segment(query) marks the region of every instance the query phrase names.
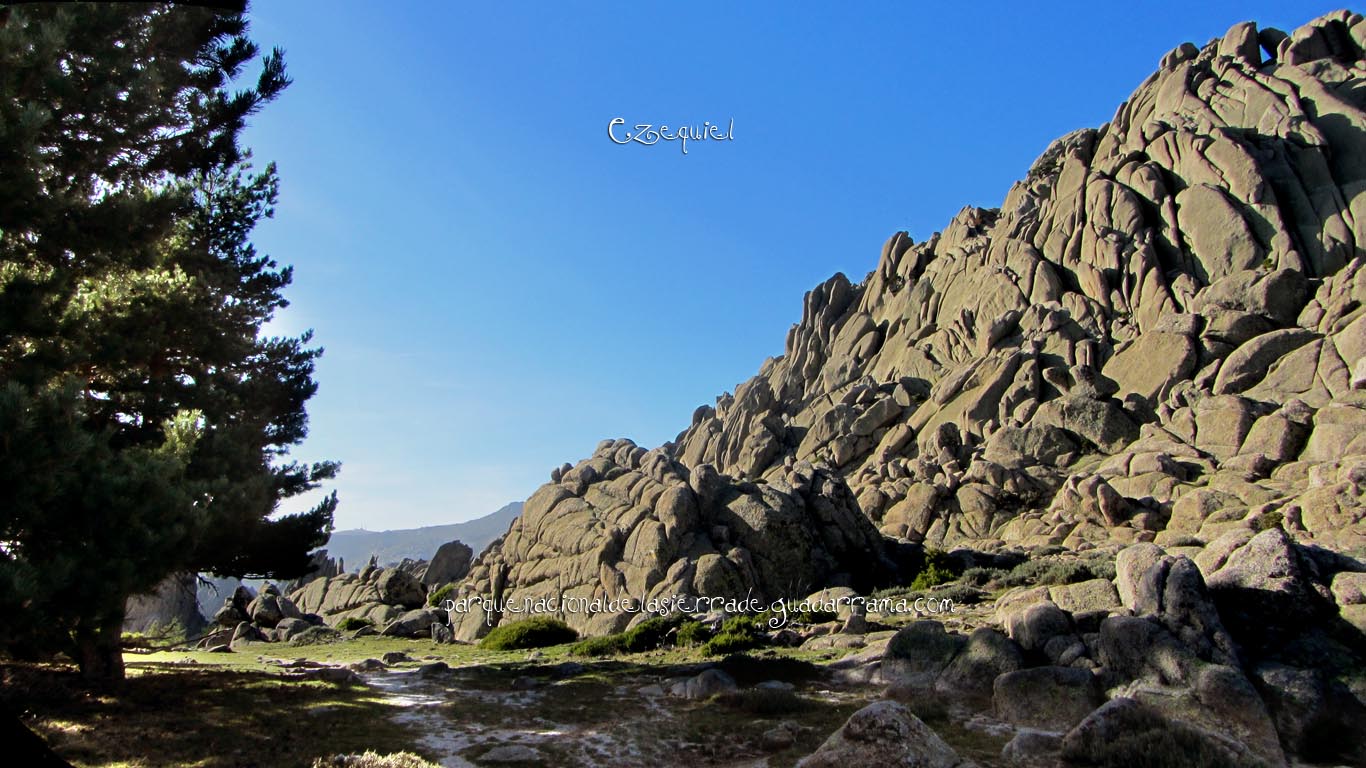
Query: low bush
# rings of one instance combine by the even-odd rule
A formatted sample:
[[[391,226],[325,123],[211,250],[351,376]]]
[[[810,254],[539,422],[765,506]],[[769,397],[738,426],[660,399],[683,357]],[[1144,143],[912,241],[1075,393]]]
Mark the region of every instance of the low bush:
[[[751,686],[769,680],[779,680],[793,683],[821,679],[824,673],[822,668],[808,661],[781,656],[755,656],[739,653],[727,656],[717,663],[717,667],[731,676],[741,686]]]
[[[704,644],[713,637],[711,631],[699,621],[690,620],[682,623],[678,628],[676,635],[676,642],[678,646],[690,647]]]
[[[644,621],[623,633],[623,646],[626,652],[634,653],[658,649],[671,639],[671,636],[679,622],[678,618],[657,616]]]
[[[599,657],[616,655],[624,652],[623,634],[607,635],[587,638],[574,643],[569,650],[570,655],[586,657]]]
[[[815,608],[804,610],[798,610],[800,603],[793,601],[789,601],[786,606],[786,625],[812,625],[837,620],[838,616],[836,612]],[[783,612],[768,609],[756,615],[753,620],[757,626],[765,630],[769,629],[769,621],[775,618],[783,618]]]
[[[344,619],[336,625],[336,629],[348,632],[355,631],[365,627],[369,627],[373,626],[373,622],[367,618],[352,616]]]
[[[1216,746],[1210,738],[1180,724],[1170,724],[1166,727],[1120,734],[1103,745],[1102,750],[1093,764],[1105,768],[1235,768],[1244,764],[1233,759],[1228,752]]]
[[[713,702],[758,717],[773,717],[803,712],[811,707],[811,702],[791,690],[775,688],[751,688],[723,692],[713,697]]]
[[[940,600],[948,600],[957,605],[972,605],[982,602],[984,598],[984,592],[978,588],[964,583],[951,583],[931,590],[930,597]]]
[[[974,567],[965,570],[960,579],[965,584],[977,587],[985,587],[1008,576],[1011,571],[999,568]]]
[[[628,653],[638,653],[657,649],[664,646],[672,639],[671,635],[679,622],[679,618],[667,617],[653,617],[622,633],[591,638],[580,641],[570,648],[571,655],[584,656],[604,656]]]
[[[544,616],[537,616],[495,627],[480,642],[480,647],[491,650],[515,650],[539,648],[573,642],[578,639],[578,633],[562,621]]]
[[[429,596],[427,601],[429,606],[438,607],[455,591],[456,585],[452,583],[448,583],[433,591]]]
[[[914,591],[922,591],[957,580],[961,572],[947,553],[939,550],[926,550],[925,555],[925,561],[922,568],[910,585],[910,589]]]
[[[1029,560],[1012,569],[1009,574],[997,580],[998,585],[1005,588],[1030,585],[1065,585],[1100,578],[1114,579],[1115,573],[1113,558],[1106,556],[1098,556],[1087,559],[1060,559],[1054,558]]]
[[[763,641],[752,632],[745,632],[723,631],[714,636],[703,645],[703,652],[709,655],[723,655],[751,650],[763,645]]]

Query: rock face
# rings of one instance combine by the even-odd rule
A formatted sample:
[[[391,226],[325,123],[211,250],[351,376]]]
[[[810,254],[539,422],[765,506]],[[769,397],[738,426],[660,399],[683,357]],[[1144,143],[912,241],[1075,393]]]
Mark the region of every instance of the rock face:
[[[808,293],[782,356],[765,362],[756,376],[697,412],[677,440],[651,452],[621,440],[604,442],[589,460],[557,469],[507,535],[475,563],[465,583],[466,594],[599,596],[754,592],[794,596],[833,580],[869,578],[884,549],[873,533],[936,547],[998,548],[1213,539],[1273,515],[1294,541],[1340,550],[1366,549],[1360,484],[1366,477],[1366,153],[1362,16],[1339,11],[1289,34],[1239,24],[1223,40],[1175,49],[1101,128],[1074,131],[1051,144],[996,209],[965,208],[940,232],[917,244],[904,232],[889,238],[873,271],[859,284],[838,274]],[[580,629],[597,632],[620,628],[622,617],[580,621]]]
[[[123,629],[127,632],[144,632],[178,626],[181,630],[192,634],[198,632],[206,623],[200,611],[196,591],[197,583],[194,573],[172,575],[166,579],[150,594],[130,597],[126,603]]]
[[[1187,43],[1170,52],[1102,127],[1075,131],[1052,142],[997,209],[965,208],[923,243],[896,232],[862,282],[837,274],[808,293],[780,357],[765,361],[755,376],[696,412],[677,439],[651,451],[625,440],[604,441],[589,459],[556,469],[507,534],[476,560],[458,592],[503,601],[693,596],[779,598],[845,585],[864,592],[916,569],[923,547],[995,556],[1063,551],[1114,554],[1115,577],[1055,581],[1001,599],[994,627],[969,636],[929,622],[902,627],[876,662],[887,683],[951,695],[1035,734],[1012,742],[1017,753],[1103,764],[1114,733],[1127,731],[1137,746],[1183,745],[1243,765],[1281,765],[1308,754],[1327,763],[1360,761],[1360,747],[1324,735],[1359,732],[1366,720],[1359,670],[1366,661],[1366,169],[1366,18],[1342,10],[1287,33],[1243,23],[1201,48]],[[887,704],[857,716],[807,763],[861,765],[855,753],[899,761],[918,722]],[[627,607],[568,612],[548,607],[585,635],[619,631],[643,615]],[[457,622],[458,639],[477,638],[486,618],[478,611]],[[362,600],[327,596],[348,610]]]
[[[381,568],[372,563],[357,573],[345,573],[329,578],[316,579],[292,594],[291,598],[301,612],[319,616],[323,622],[334,627],[350,619],[363,620],[384,634],[408,637],[428,637],[432,621],[446,621],[445,617],[422,609],[426,601],[426,589],[414,573],[427,568],[427,564],[406,562],[391,568]]]
[[[428,589],[459,581],[469,572],[474,553],[471,548],[458,540],[453,540],[442,545],[437,550],[421,578],[422,584]]]
[[[830,584],[850,584],[870,588],[891,568],[884,556],[884,542],[837,474],[801,461],[767,480],[753,482],[722,475],[706,464],[688,468],[663,450],[646,451],[627,440],[602,442],[593,457],[557,475],[560,480],[542,487],[530,499],[506,536],[480,557],[462,587],[462,594],[490,596],[504,604],[535,605],[538,600],[556,600],[559,610],[550,611],[585,635],[619,631],[640,614],[622,604],[626,601],[693,596],[764,600],[808,593]],[[467,612],[456,628],[457,639],[472,640],[488,629],[484,613]]]

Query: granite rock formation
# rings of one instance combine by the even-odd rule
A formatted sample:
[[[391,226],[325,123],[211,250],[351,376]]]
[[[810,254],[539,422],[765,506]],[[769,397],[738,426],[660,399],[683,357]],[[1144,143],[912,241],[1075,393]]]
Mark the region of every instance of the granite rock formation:
[[[1364,487],[1366,471],[1366,20],[1343,10],[1287,33],[1240,23],[1219,40],[1173,49],[1104,126],[1066,134],[1051,144],[996,209],[965,208],[940,232],[917,244],[903,231],[888,239],[873,270],[858,283],[838,274],[809,292],[781,357],[766,361],[755,376],[696,412],[677,440],[649,451],[626,440],[605,441],[589,459],[556,469],[506,535],[476,560],[460,594],[512,601],[554,596],[752,595],[795,598],[825,586],[868,588],[903,576],[918,547],[981,553],[1124,552],[1115,583],[1034,595],[1015,644],[1052,671],[1016,670],[998,691],[975,681],[974,695],[992,697],[1037,684],[1059,692],[1054,728],[1105,700],[1125,698],[1152,709],[1148,684],[1167,686],[1190,710],[1158,713],[1200,725],[1195,712],[1208,701],[1264,696],[1292,672],[1254,670],[1286,660],[1274,627],[1344,623],[1366,632]],[[1263,705],[1237,742],[1259,760],[1280,763],[1285,755],[1268,724],[1280,715]],[[588,634],[620,630],[641,614],[609,610],[560,615]],[[1169,648],[1170,669],[1146,670],[1132,653],[1132,636]],[[456,637],[473,640],[501,616],[457,615]],[[1082,657],[1113,673],[1091,682],[1061,670]],[[1110,616],[1105,624],[1057,634],[1074,616]],[[1134,623],[1109,644],[1110,621]]]

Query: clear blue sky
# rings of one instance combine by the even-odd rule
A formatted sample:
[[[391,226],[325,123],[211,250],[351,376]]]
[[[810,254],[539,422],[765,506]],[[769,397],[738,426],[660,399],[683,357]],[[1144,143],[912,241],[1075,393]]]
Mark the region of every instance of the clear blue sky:
[[[1076,128],[1102,124],[1170,49],[1184,41],[1205,42],[1243,19],[1288,29],[1335,7],[1321,2],[975,3],[955,9],[919,2],[858,3],[712,4],[259,2],[251,14],[255,40],[283,47],[295,85],[253,120],[246,136],[259,161],[276,160],[283,179],[277,217],[257,230],[257,246],[297,270],[277,331],[312,329],[327,351],[317,370],[321,389],[310,405],[312,434],[297,456],[340,459],[338,528],[397,528],[468,520],[529,495],[559,463],[586,458],[601,438],[626,436],[650,448],[674,437],[697,407],[752,375],[799,318],[803,293],[838,270],[859,281],[874,266],[884,239],[903,228],[919,241],[939,229],[965,204],[995,207],[1051,139]],[[607,138],[608,121],[620,115],[629,123],[735,122],[732,143],[692,143],[686,158],[674,144],[616,146]]]

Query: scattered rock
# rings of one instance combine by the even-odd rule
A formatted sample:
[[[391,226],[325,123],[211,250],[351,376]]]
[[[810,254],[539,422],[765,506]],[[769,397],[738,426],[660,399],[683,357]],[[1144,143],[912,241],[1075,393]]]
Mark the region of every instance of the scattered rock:
[[[816,751],[799,762],[800,768],[853,768],[857,766],[918,766],[922,768],[958,768],[967,764],[936,733],[917,718],[902,703],[891,701],[879,701],[855,712],[844,725],[827,739]]]
[[[708,669],[694,677],[683,680],[672,685],[669,689],[669,693],[674,696],[693,700],[708,699],[719,693],[736,690],[737,686],[735,681],[730,675],[719,669]]]

